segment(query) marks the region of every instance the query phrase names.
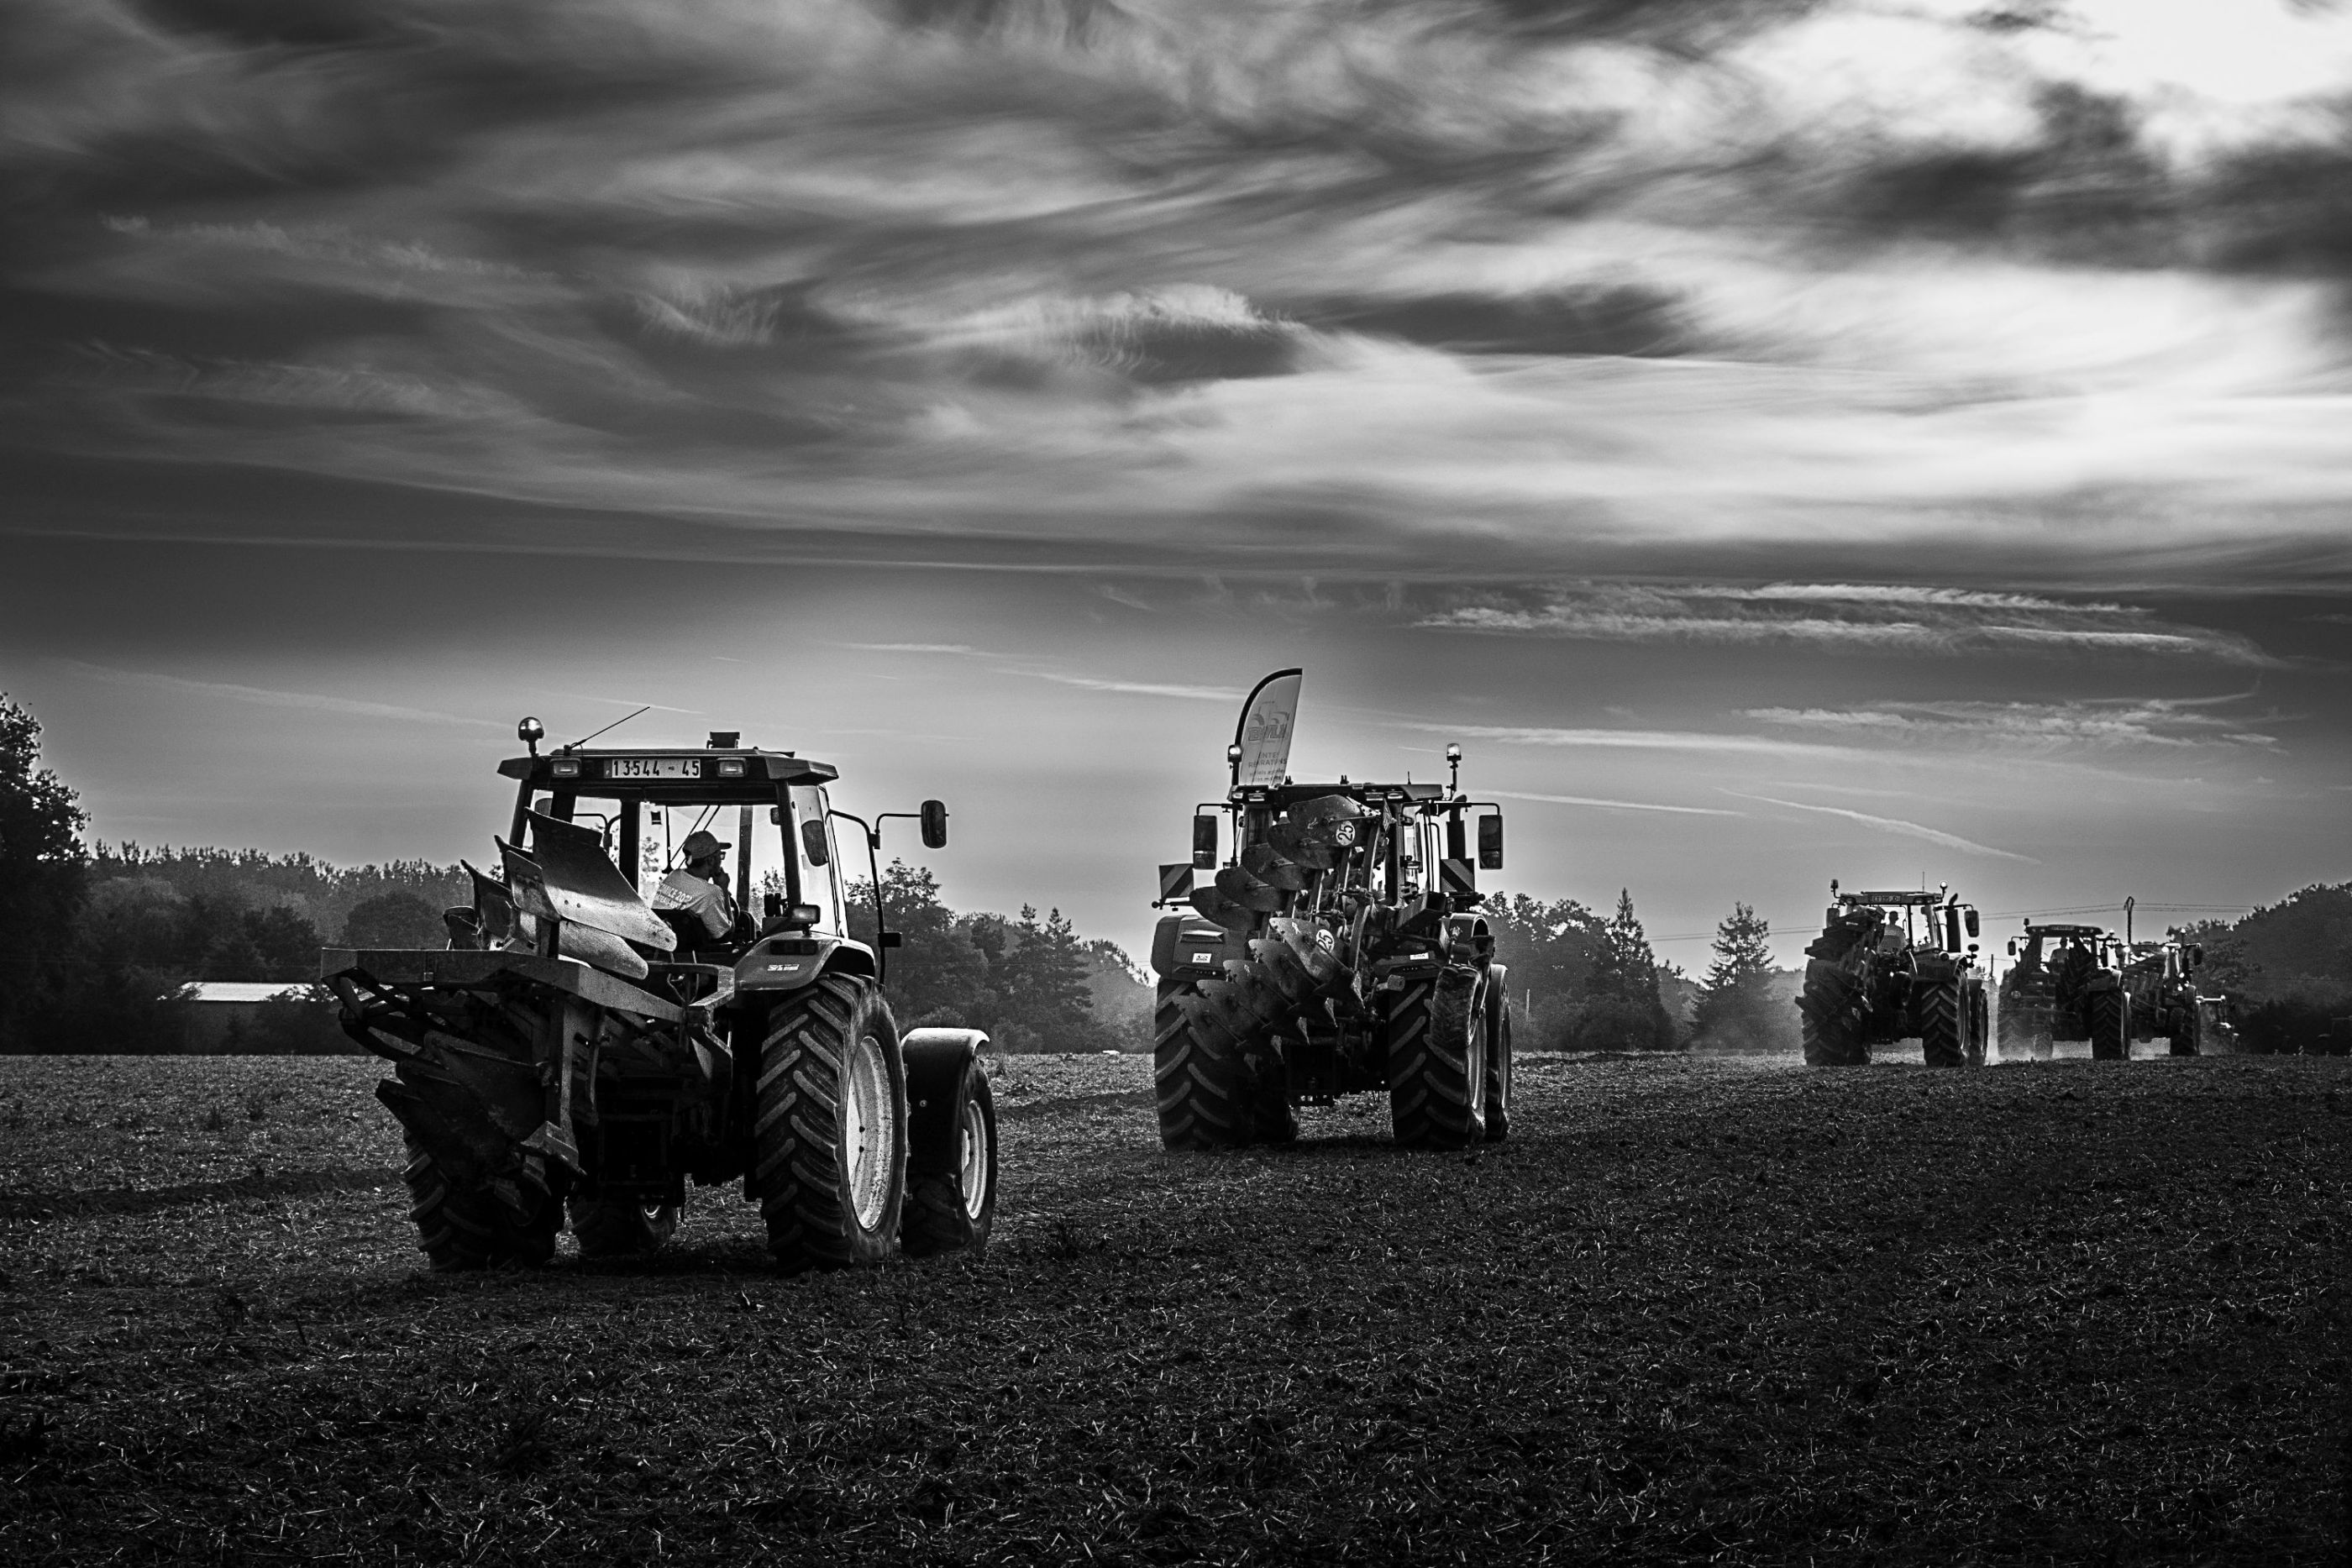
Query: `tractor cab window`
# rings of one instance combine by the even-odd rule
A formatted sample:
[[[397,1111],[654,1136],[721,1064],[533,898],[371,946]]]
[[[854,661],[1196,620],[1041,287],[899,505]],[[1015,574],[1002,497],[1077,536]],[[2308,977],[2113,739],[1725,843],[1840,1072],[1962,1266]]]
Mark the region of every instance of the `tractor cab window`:
[[[793,786],[789,851],[798,859],[803,902],[815,905],[822,912],[814,930],[830,935],[846,934],[843,915],[843,872],[824,789],[819,786]]]

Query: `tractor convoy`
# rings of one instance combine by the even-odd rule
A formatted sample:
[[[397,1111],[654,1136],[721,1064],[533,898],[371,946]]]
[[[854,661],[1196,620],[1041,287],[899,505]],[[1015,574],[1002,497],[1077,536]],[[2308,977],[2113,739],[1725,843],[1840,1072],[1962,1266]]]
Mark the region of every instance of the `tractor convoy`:
[[[927,849],[945,847],[948,812],[940,801],[865,821],[832,805],[833,766],[714,731],[704,747],[541,749],[541,726],[522,721],[526,754],[499,765],[515,797],[491,873],[472,868],[472,903],[447,912],[446,948],[325,950],[320,969],[353,1039],[394,1065],[376,1092],[402,1127],[417,1244],[436,1270],[546,1263],[567,1223],[583,1258],[642,1255],[673,1235],[693,1186],[738,1182],[764,1221],[770,1252],[788,1271],[985,1249],[997,1211],[997,1122],[980,1030],[898,1028],[886,997],[890,932],[877,892],[872,944],[852,936],[839,822],[857,829],[874,890],[884,821],[914,817]],[[1501,809],[1459,789],[1460,747],[1445,747],[1446,781],[1294,780],[1288,764],[1302,672],[1289,668],[1257,684],[1227,750],[1224,796],[1195,810],[1191,860],[1160,868],[1153,1061],[1158,1132],[1167,1150],[1234,1149],[1295,1139],[1297,1107],[1385,1091],[1395,1145],[1406,1150],[1466,1150],[1507,1137],[1512,1117],[1512,1013],[1476,883],[1504,863]],[[2054,1041],[2085,1041],[2103,1059],[2158,1037],[2190,1056],[2226,1036],[2221,1002],[2194,986],[2202,949],[2178,937],[2135,946],[2095,925],[2027,923],[1990,1007],[1977,911],[1948,890],[1841,893],[1836,881],[1798,998],[1805,1061],[1821,1067],[1867,1064],[1874,1050],[1916,1038],[1929,1066],[1981,1065],[1996,1026],[2002,1058],[2049,1057]]]

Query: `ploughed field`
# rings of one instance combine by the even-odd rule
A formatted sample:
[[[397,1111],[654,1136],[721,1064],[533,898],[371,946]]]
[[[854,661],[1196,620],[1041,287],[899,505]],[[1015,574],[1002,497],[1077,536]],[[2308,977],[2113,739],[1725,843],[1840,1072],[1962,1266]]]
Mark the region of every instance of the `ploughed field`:
[[[368,1093],[379,1066],[354,1059],[0,1059],[0,1561],[715,1561],[1132,1562],[2342,1562],[2347,1378],[2342,1268],[2352,1214],[2352,1061],[2242,1058],[1807,1071],[1790,1059],[1523,1059],[1512,1141],[1473,1158],[1395,1154],[1377,1097],[1308,1113],[1297,1148],[1207,1156],[1160,1153],[1142,1060],[1021,1058],[1002,1064],[1003,1209],[987,1258],[779,1279],[734,1192],[701,1194],[675,1249],[649,1263],[451,1277],[422,1273],[399,1188],[394,1126]]]

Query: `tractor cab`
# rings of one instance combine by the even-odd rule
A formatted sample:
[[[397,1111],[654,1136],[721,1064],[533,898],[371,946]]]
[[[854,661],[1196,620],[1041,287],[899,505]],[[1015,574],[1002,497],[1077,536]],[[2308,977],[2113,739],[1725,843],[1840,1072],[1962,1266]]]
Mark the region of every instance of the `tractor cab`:
[[[508,886],[543,884],[570,940],[600,949],[574,955],[635,970],[613,936],[646,963],[691,963],[730,969],[835,953],[869,974],[881,971],[874,950],[850,937],[847,901],[856,869],[843,855],[865,839],[869,884],[878,889],[875,825],[833,807],[827,790],[839,775],[832,764],[741,744],[739,732],[712,732],[702,748],[595,748],[575,746],[505,759],[498,770],[519,786],[509,831],[499,844]],[[662,879],[684,866],[684,844],[698,832],[716,837],[727,852],[719,875],[737,916],[732,929],[714,936],[698,917],[651,908]],[[476,936],[493,936],[498,884],[477,872]],[[946,808],[926,800],[919,815],[927,849],[946,844]],[[451,911],[453,935],[467,924],[463,911]],[[856,838],[836,829],[837,820],[856,824]],[[880,946],[896,946],[896,934],[884,931]]]
[[[1833,902],[1824,924],[1876,923],[1877,930],[1872,940],[1883,951],[1896,952],[1926,949],[1955,956],[1975,952],[1981,924],[1975,906],[1960,903],[1947,886],[1931,893],[1922,890],[1840,892],[1834,880],[1831,884]]]
[[[2103,926],[2077,924],[2040,924],[2026,922],[2021,938],[2011,938],[2006,946],[2011,957],[2031,966],[2054,967],[2063,956],[2078,954],[2087,956],[2096,968],[2119,970],[2126,962],[2122,943]]]

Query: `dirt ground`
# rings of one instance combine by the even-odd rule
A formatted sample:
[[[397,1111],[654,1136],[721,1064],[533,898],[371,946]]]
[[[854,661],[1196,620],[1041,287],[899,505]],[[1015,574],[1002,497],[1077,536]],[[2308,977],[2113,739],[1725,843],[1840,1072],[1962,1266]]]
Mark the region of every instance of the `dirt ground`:
[[[2352,1061],[2239,1058],[1808,1071],[1790,1059],[1525,1059],[1513,1139],[1474,1158],[1398,1155],[1377,1098],[1309,1113],[1297,1148],[1206,1157],[1159,1152],[1142,1060],[1017,1058],[1003,1066],[1004,1209],[988,1257],[784,1280],[766,1269],[754,1219],[730,1189],[703,1192],[675,1251],[648,1263],[445,1278],[422,1273],[396,1180],[397,1137],[368,1092],[378,1065],[359,1060],[0,1059],[0,1561],[742,1562],[1779,1563],[2344,1563],[2349,1478],[2344,1253],[2352,1221]]]

